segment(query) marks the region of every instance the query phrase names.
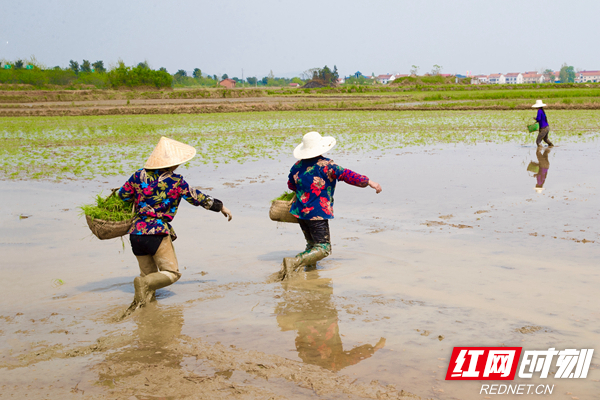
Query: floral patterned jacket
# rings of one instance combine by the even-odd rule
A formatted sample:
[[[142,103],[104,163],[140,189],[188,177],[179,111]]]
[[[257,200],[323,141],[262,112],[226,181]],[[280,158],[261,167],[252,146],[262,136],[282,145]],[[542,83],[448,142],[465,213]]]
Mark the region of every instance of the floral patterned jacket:
[[[133,201],[136,214],[132,225],[128,233],[135,235],[171,235],[173,241],[177,237],[170,223],[175,216],[180,202],[182,198],[194,206],[201,206],[206,209],[217,212],[221,210],[223,206],[222,202],[202,193],[197,189],[190,187],[183,177],[166,169],[152,170],[140,169],[134,173],[118,192],[119,197],[123,200],[129,202]]]
[[[343,181],[351,185],[362,187],[368,186],[369,178],[337,165],[331,160],[322,156],[301,160],[295,163],[289,172],[288,183],[288,188],[296,193],[296,197],[293,202],[289,212],[300,219],[314,220],[333,219],[333,214],[334,193],[337,180]]]

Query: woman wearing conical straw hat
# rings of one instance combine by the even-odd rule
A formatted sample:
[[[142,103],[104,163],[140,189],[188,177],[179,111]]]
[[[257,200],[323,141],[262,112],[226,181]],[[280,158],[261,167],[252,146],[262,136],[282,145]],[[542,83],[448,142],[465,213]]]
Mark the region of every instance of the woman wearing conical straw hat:
[[[192,159],[196,153],[195,147],[162,136],[143,168],[134,173],[118,192],[119,197],[125,201],[134,203],[136,214],[129,232],[132,250],[138,261],[141,275],[134,279],[135,294],[133,302],[125,312],[124,316],[143,306],[152,299],[155,290],[168,286],[177,281],[181,276],[172,242],[177,237],[170,223],[175,216],[182,198],[194,206],[200,206],[208,210],[222,213],[230,221],[232,217],[231,213],[221,201],[205,194],[190,186],[181,175],[173,173],[178,166]]]
[[[539,124],[539,132],[536,141],[537,146],[541,146],[542,140],[547,143],[550,148],[554,146],[548,137],[550,128],[547,119],[544,109],[546,105],[540,100],[536,100],[536,103],[531,108],[538,108],[537,114],[534,118]]]
[[[326,158],[322,155],[335,146],[336,140],[332,137],[323,137],[317,132],[309,132],[303,136],[302,143],[295,148],[293,154],[298,161],[291,168],[288,179],[288,186],[296,195],[291,207],[290,212],[299,219],[299,223],[307,243],[306,250],[293,257],[284,258],[281,278],[285,279],[287,275],[302,266],[314,265],[318,261],[328,256],[331,252],[329,220],[333,218],[333,197],[337,181],[343,181],[351,185],[361,187],[372,187],[378,194],[382,191],[381,186],[367,177],[335,164],[332,160]]]

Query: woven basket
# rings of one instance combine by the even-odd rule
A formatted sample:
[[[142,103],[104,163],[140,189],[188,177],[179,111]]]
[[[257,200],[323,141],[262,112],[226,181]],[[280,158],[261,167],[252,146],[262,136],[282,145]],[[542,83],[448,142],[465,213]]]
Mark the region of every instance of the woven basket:
[[[128,232],[132,224],[133,218],[129,220],[125,221],[109,221],[98,219],[94,219],[86,214],[86,220],[89,227],[93,234],[100,239],[103,240],[115,238],[123,236]]]
[[[111,239],[123,236],[128,232],[132,224],[133,219],[133,209],[132,212],[132,218],[125,221],[112,221],[97,219],[95,219],[85,214],[87,224],[94,235],[101,240]],[[111,194],[107,198],[115,195],[118,188],[111,189]]]
[[[269,212],[269,216],[271,220],[281,222],[298,223],[298,219],[290,213],[291,203],[292,205],[293,200],[289,201],[277,200],[272,202]]]

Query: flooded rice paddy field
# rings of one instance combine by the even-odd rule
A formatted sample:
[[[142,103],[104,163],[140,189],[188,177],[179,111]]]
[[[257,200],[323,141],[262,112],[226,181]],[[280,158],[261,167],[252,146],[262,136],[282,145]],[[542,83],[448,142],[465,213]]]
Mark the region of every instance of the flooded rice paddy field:
[[[291,127],[267,132],[281,141],[266,145],[260,136],[247,136],[261,150],[236,162],[226,162],[227,153],[247,142],[240,136],[228,140],[219,162],[198,160],[182,171],[187,181],[222,200],[235,216],[229,224],[221,215],[182,204],[173,225],[179,237],[175,243],[183,278],[157,294],[159,302],[118,323],[114,318],[131,300],[138,267],[127,240],[100,241],[92,237],[77,207],[91,200],[95,193],[123,184],[129,173],[91,169],[94,180],[72,175],[57,183],[58,172],[48,174],[48,179],[11,179],[8,173],[0,183],[3,298],[0,309],[0,398],[310,398],[410,398],[457,399],[479,399],[480,382],[444,381],[453,346],[518,346],[527,349],[596,348],[600,331],[598,260],[600,256],[600,178],[597,174],[600,145],[591,112],[567,132],[550,132],[557,147],[537,152],[532,137],[518,132],[520,115],[492,113],[493,127],[512,119],[515,127],[482,134],[486,114],[411,115],[425,130],[435,125],[440,133],[414,144],[404,115],[363,114],[366,140],[359,135],[359,118],[345,122],[337,112],[285,120]],[[328,155],[341,165],[369,176],[384,187],[381,194],[339,183],[336,193],[335,218],[331,223],[333,253],[317,267],[288,282],[269,283],[270,276],[279,270],[282,258],[304,249],[300,227],[268,220],[269,201],[285,189],[293,145],[311,128],[336,136],[340,144]],[[599,359],[596,353],[587,380],[514,380],[518,383],[555,384],[553,399],[595,399],[600,391]],[[134,158],[134,142],[122,163],[128,168],[142,163],[153,145],[140,146]],[[550,166],[541,191],[534,189],[542,181],[527,169],[531,161]],[[200,150],[203,137],[218,144],[220,140],[206,133],[195,143]],[[397,121],[396,144],[386,136]],[[564,126],[570,126],[566,115],[552,114]],[[452,119],[463,127],[460,136],[454,131]],[[331,125],[316,126],[329,118]]]
[[[530,143],[532,134],[525,133],[525,124],[531,122],[533,113],[528,111],[513,111],[459,112],[455,111],[417,112],[366,112],[315,112],[307,111],[192,115],[157,115],[70,117],[25,117],[0,119],[0,176],[9,179],[54,179],[59,180],[100,178],[104,176],[125,175],[141,166],[162,135],[194,145],[200,153],[186,167],[210,164],[240,163],[274,158],[293,147],[301,134],[312,130],[335,135],[338,140],[337,151],[345,150],[350,152],[393,149],[411,146],[444,143],[509,142]],[[591,110],[551,111],[552,135],[558,141],[573,138],[585,141],[599,133],[598,111]]]

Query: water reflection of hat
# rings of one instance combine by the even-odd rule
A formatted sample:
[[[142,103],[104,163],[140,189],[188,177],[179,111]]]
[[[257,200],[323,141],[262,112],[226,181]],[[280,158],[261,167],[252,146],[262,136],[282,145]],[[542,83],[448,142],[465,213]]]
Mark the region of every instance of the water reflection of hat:
[[[317,132],[309,132],[304,135],[301,143],[294,149],[293,154],[296,159],[309,159],[320,155],[326,152],[335,146],[336,142],[335,138],[328,136],[323,137]]]
[[[547,106],[547,105],[542,102],[542,100],[536,100],[536,102],[533,106],[532,104],[532,108],[539,108]]]
[[[171,167],[182,164],[192,159],[196,154],[196,149],[189,145],[162,136],[159,142],[144,165],[144,168],[149,169],[158,169]]]

